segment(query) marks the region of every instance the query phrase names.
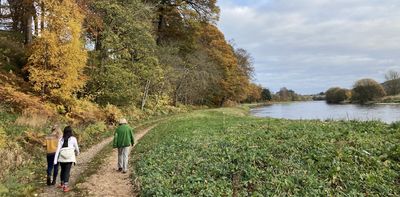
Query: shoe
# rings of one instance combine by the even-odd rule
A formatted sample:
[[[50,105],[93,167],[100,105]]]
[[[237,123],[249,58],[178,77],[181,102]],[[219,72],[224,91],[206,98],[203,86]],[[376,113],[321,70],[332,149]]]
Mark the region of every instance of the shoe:
[[[55,185],[56,183],[56,181],[57,177],[55,177],[57,176],[53,177],[51,184],[51,185]]]
[[[121,172],[125,174],[128,172],[126,171]]]
[[[64,186],[63,188],[63,192],[69,192],[70,190],[68,186]]]
[[[118,170],[116,171],[121,172],[122,170],[122,168],[118,168]]]
[[[51,180],[49,176],[47,178],[47,184],[48,186],[51,185]]]

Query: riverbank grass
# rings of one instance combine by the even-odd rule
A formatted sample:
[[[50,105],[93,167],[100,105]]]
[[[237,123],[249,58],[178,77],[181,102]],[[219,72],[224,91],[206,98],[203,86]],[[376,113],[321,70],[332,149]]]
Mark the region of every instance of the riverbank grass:
[[[347,121],[334,121],[330,122],[314,121],[299,121],[250,117],[246,109],[240,108],[222,108],[224,109],[202,110],[175,117],[166,122],[159,125],[146,135],[136,147],[133,155],[135,171],[134,178],[139,180],[141,184],[141,195],[146,196],[228,196],[283,196],[287,195],[308,196],[368,196],[372,195],[389,196],[400,196],[400,128],[375,121],[367,122]]]

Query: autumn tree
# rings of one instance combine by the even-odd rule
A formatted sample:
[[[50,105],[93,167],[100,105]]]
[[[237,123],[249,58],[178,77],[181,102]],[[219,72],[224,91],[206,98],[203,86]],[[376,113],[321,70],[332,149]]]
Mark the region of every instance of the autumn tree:
[[[76,4],[74,0],[65,0],[61,1],[55,0],[42,0],[46,7],[46,27],[42,31],[39,37],[35,39],[30,50],[30,54],[26,69],[29,73],[29,79],[32,84],[35,91],[40,92],[42,96],[48,97],[54,99],[58,102],[64,102],[72,98],[74,93],[83,87],[86,78],[83,74],[83,70],[86,64],[87,54],[81,38],[83,16]]]
[[[200,22],[201,23],[215,22],[218,19],[219,9],[216,4],[216,0],[151,0],[147,2],[149,2],[156,6],[155,27],[156,32],[157,36],[157,42],[160,46],[160,44],[172,41],[189,41],[196,42],[193,38],[193,34],[198,30]]]
[[[214,62],[216,66],[222,73],[222,77],[219,81],[219,85],[215,87],[211,95],[215,104],[220,105],[227,101],[239,102],[245,100],[247,95],[247,87],[249,87],[250,81],[247,75],[243,71],[239,65],[238,60],[235,54],[234,48],[226,41],[223,34],[215,26],[210,24],[206,24],[202,29],[200,41],[201,45],[206,49],[209,55]]]
[[[358,102],[362,104],[363,104],[370,101],[375,101],[380,98],[386,95],[386,93],[382,85],[372,79],[361,79],[354,84],[352,91],[352,101],[354,102]]]
[[[335,87],[328,89],[326,92],[326,99],[327,103],[340,103],[345,101],[349,99],[350,99],[351,93],[350,91],[339,87]]]
[[[253,83],[249,83],[251,84],[247,87],[248,90],[247,97],[245,101],[250,103],[254,102],[258,102],[262,100],[262,92],[263,88],[259,85]]]
[[[400,73],[393,70],[389,70],[385,75],[385,79],[387,80],[383,85],[388,95],[396,95],[400,93]]]

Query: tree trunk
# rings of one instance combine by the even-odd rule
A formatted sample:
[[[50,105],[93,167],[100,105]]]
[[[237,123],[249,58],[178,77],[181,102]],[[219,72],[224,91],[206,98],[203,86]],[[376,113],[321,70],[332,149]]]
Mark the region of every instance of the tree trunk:
[[[35,15],[33,16],[34,20],[34,35],[37,36],[39,35],[39,23],[38,16]]]
[[[157,30],[157,37],[156,41],[157,45],[160,45],[162,41],[163,32],[163,28],[164,18],[163,14],[161,12],[163,11],[160,11]],[[162,10],[161,8],[160,10]]]
[[[144,109],[147,99],[150,85],[150,80],[147,80],[146,83],[144,93],[142,100],[141,106],[141,110],[145,110]]]
[[[41,10],[40,26],[41,33],[43,32],[45,27],[44,28],[45,22],[44,23],[45,19],[45,6],[43,1],[40,6]]]
[[[25,44],[28,45],[32,43],[32,22],[33,24],[32,16],[30,12],[26,12],[28,13],[25,13],[24,26],[24,34]]]

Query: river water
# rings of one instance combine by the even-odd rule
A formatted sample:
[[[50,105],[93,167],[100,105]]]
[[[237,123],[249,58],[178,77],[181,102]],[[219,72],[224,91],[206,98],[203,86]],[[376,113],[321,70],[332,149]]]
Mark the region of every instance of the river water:
[[[338,105],[328,104],[324,101],[307,101],[305,102],[301,102],[279,103],[268,106],[252,109],[251,114],[258,117],[268,117],[290,119],[316,119],[325,120],[329,119],[336,120],[360,120],[364,121],[369,120],[380,120],[387,123],[391,123],[396,121],[400,121],[400,105],[394,104],[359,105],[355,104],[340,104]]]

